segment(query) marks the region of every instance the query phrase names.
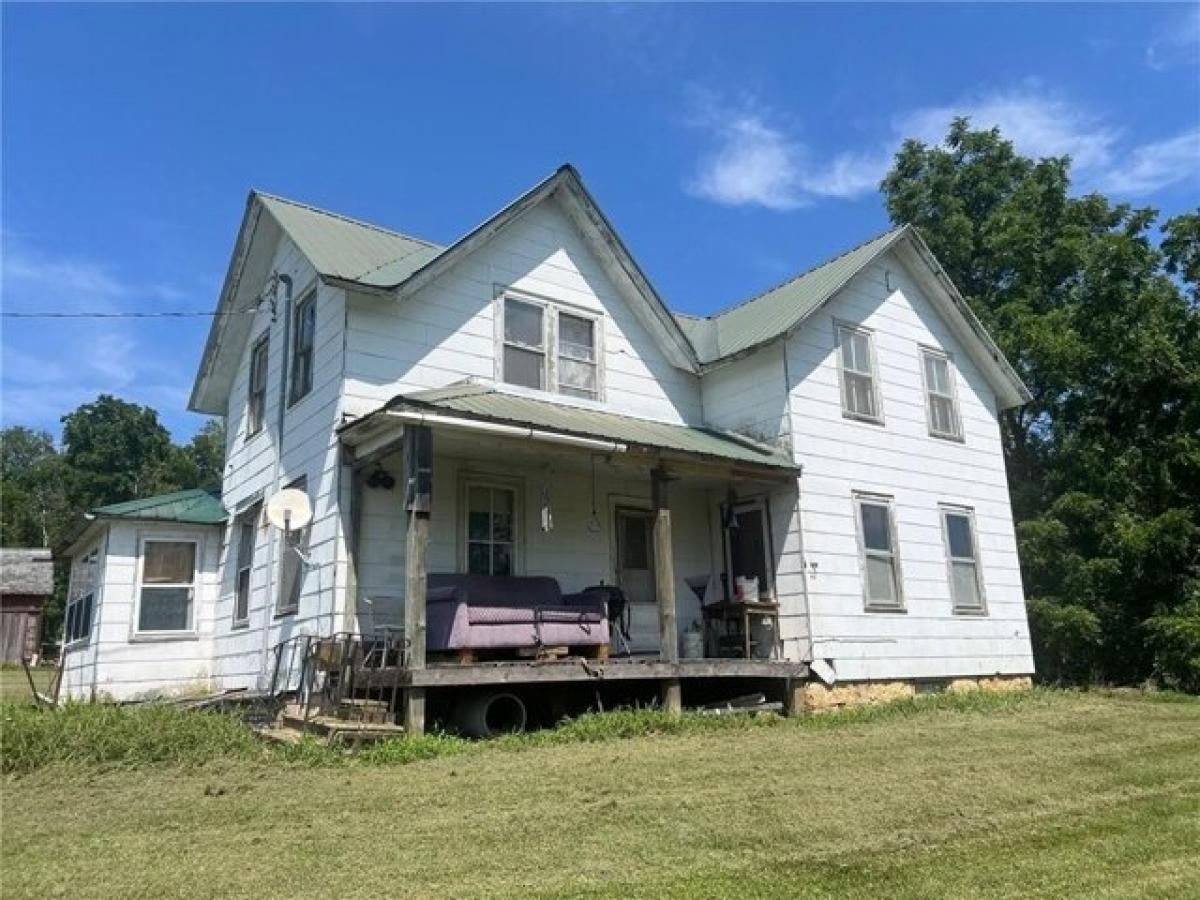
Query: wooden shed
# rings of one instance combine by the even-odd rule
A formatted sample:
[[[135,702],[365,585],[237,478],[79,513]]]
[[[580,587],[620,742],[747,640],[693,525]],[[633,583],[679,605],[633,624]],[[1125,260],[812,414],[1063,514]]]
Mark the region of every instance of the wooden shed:
[[[44,607],[53,590],[53,567],[51,550],[42,548],[0,548],[0,663],[11,664],[36,657],[39,651]]]

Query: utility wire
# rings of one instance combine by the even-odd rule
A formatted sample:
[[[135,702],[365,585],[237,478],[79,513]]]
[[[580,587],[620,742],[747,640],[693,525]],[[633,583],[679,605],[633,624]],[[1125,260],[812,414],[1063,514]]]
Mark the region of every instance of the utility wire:
[[[76,318],[113,319],[132,318],[136,319],[155,318],[208,318],[255,314],[256,309],[228,312],[206,311],[165,311],[143,312],[70,312],[54,311],[50,312],[10,311],[0,311],[0,317],[7,318],[38,319],[67,319]]]

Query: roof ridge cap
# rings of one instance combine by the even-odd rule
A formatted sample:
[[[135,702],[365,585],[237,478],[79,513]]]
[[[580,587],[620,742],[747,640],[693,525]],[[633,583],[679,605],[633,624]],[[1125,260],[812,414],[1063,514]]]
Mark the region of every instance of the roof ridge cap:
[[[445,249],[442,245],[433,242],[343,214],[257,189],[251,190],[255,196],[276,201],[321,215],[340,220],[344,222],[392,236],[419,243],[438,250]]]
[[[906,223],[897,227],[879,233],[849,248],[771,286],[744,300],[738,302],[704,318],[714,321],[771,293],[785,286],[793,283],[820,269],[832,264],[874,242],[890,236],[897,236],[911,227]]]

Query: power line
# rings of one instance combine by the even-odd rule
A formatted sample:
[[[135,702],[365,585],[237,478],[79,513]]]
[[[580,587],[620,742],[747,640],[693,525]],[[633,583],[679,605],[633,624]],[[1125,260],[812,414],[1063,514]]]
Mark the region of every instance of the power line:
[[[154,311],[150,312],[138,311],[110,312],[20,311],[1,311],[0,317],[7,318],[36,319],[70,319],[74,318],[107,319],[186,318],[209,318],[257,313],[256,309],[225,312],[209,311]]]

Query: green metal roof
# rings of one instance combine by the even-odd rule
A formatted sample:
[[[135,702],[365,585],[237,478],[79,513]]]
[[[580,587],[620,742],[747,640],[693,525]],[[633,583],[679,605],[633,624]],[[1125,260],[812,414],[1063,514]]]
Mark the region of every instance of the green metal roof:
[[[789,470],[799,469],[787,450],[767,446],[738,435],[705,427],[670,424],[507,393],[489,385],[462,383],[446,387],[400,395],[388,402],[386,409],[408,409],[451,413],[475,419],[517,425],[572,435]]]
[[[893,244],[907,230],[905,226],[878,236],[753,298],[707,318],[676,316],[677,320],[694,347],[702,363],[712,362],[752,348],[790,331],[818,308],[875,258]]]
[[[228,518],[218,491],[203,489],[191,489],[99,507],[91,511],[95,518],[177,522],[193,524],[220,524]]]
[[[440,246],[286,199],[256,192],[256,196],[305,255],[320,275],[360,283],[372,287],[391,288],[442,252]]]

